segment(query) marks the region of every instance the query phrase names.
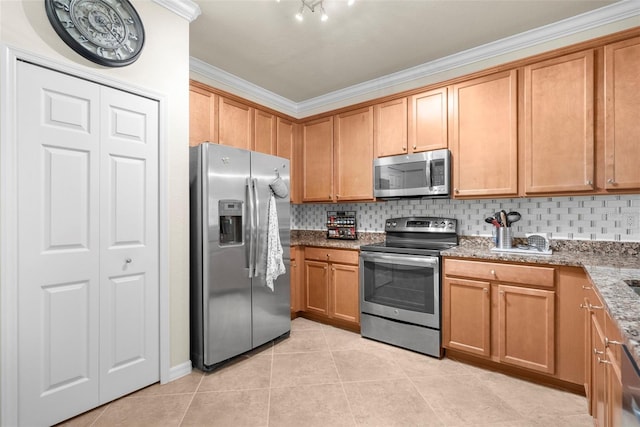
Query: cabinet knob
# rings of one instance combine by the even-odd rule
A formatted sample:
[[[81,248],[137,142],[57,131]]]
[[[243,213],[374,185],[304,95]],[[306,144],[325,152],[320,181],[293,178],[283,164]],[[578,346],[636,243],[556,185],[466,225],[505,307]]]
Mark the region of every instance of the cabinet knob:
[[[586,290],[590,290],[593,288],[589,286],[582,285],[582,289]]]
[[[486,293],[488,293],[488,288],[483,288],[483,292]]]
[[[609,178],[607,181],[607,183],[611,184],[615,184],[615,180],[613,178]]]
[[[605,354],[604,353],[604,351],[599,351],[595,348],[594,347],[593,352],[596,355],[600,354],[599,355]]]
[[[490,274],[494,276],[496,275],[496,274],[495,270],[491,269],[493,270],[490,270]]]
[[[581,303],[580,305],[579,303],[579,308],[582,309],[586,309],[587,307],[587,306]]]
[[[457,195],[459,192],[460,191],[456,188],[454,188],[454,191]]]
[[[407,151],[407,147],[402,147],[403,152],[404,151]]]
[[[330,258],[330,254],[328,252],[326,255],[327,258]]]
[[[595,306],[589,303],[588,305],[589,309],[594,310],[598,310],[603,309],[603,306]]]
[[[586,185],[591,185],[593,184],[592,180],[587,180],[586,183]]]
[[[413,145],[413,147],[411,148],[416,149],[417,147],[417,145]]]

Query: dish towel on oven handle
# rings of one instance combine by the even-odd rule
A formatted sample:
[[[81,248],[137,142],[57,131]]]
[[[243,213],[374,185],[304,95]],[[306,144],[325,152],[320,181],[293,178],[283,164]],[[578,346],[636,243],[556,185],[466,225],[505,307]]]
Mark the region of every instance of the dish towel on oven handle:
[[[280,240],[278,218],[276,207],[276,200],[274,194],[272,193],[269,200],[268,213],[267,249],[265,278],[267,287],[274,291],[274,282],[278,277],[286,272],[286,269],[283,260],[283,251]]]

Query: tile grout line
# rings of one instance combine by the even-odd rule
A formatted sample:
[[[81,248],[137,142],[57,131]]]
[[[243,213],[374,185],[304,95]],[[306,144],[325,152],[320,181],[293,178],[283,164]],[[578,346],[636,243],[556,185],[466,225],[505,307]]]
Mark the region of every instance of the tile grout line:
[[[205,376],[205,374],[203,373],[198,384],[198,385],[192,395],[188,405],[187,405],[183,414],[178,424],[178,427],[182,425],[187,414],[203,381]]]

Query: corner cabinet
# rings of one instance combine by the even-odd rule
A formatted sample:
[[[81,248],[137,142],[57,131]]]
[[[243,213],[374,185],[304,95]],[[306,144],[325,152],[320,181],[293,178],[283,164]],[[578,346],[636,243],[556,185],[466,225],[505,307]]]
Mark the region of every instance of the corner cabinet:
[[[640,104],[640,37],[636,37],[631,39],[608,45],[604,47],[605,75],[605,160],[604,186],[606,190],[621,190],[640,189],[640,169],[637,164],[640,157],[640,122],[639,118]]]
[[[310,247],[305,247],[304,268],[305,302],[304,307],[305,315],[310,318],[354,330],[359,330],[359,290],[358,251]]]
[[[595,190],[594,99],[594,52],[590,50],[537,63],[524,68],[524,194],[528,195],[590,191]]]
[[[496,196],[514,196],[518,194],[517,167],[518,130],[517,125],[517,70],[510,70],[456,84],[452,88],[452,137],[450,145],[453,158],[453,194],[455,198],[470,198]]]

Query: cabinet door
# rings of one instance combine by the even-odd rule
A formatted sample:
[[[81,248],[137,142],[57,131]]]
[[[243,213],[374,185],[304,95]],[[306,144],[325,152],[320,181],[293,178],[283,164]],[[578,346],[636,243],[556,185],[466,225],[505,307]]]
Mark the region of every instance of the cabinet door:
[[[594,64],[593,51],[586,51],[553,59],[525,67],[524,72],[524,176],[525,194],[564,192],[589,191],[594,189]]]
[[[225,145],[250,150],[252,146],[253,112],[254,109],[246,105],[223,97],[219,97],[219,143]]]
[[[302,134],[303,148],[303,201],[333,201],[333,116],[330,117],[323,118],[303,124]]]
[[[448,144],[447,125],[448,118],[447,111],[447,87],[438,89],[414,95],[409,98],[409,126],[408,139],[410,151],[415,152],[447,148]]]
[[[315,312],[327,316],[328,314],[328,282],[329,278],[328,271],[328,263],[315,261],[305,261],[305,310],[309,312]]]
[[[605,354],[607,357],[607,362],[605,362],[607,371],[607,390],[606,394],[607,398],[607,426],[620,426],[624,425],[623,416],[623,390],[620,366],[614,362],[615,357],[612,353],[610,348],[605,349]]]
[[[451,147],[453,159],[453,169],[454,197],[504,196],[517,194],[517,72],[512,70],[468,81],[453,86],[453,123]]]
[[[296,125],[292,122],[277,116],[276,125],[277,130],[276,135],[276,155],[290,160],[290,199],[292,203],[300,203],[300,166],[301,161],[300,156],[300,147],[296,142]]]
[[[640,122],[639,118],[640,103],[640,36],[632,39],[605,46],[605,188],[610,190],[621,189],[640,189],[640,169],[637,164],[640,157]]]
[[[189,146],[195,146],[205,141],[218,142],[217,128],[216,124],[217,118],[217,95],[195,87],[191,86],[189,94]]]
[[[554,373],[555,343],[555,292],[553,291],[515,287],[501,284],[498,288],[499,326],[499,358],[501,362],[507,363],[551,374]]]
[[[334,154],[334,182],[336,183],[335,200],[339,202],[350,200],[373,200],[373,107],[369,107],[336,115],[334,121],[334,138],[335,143]]]
[[[490,357],[490,305],[490,284],[486,282],[458,279],[446,278],[444,284],[443,307],[443,346],[447,348],[461,350],[486,357]]]
[[[259,152],[272,155],[276,155],[276,116],[272,114],[256,109],[254,111],[254,127],[253,150]]]
[[[592,382],[591,387],[591,405],[592,415],[596,426],[607,426],[606,422],[607,416],[607,406],[606,402],[607,396],[606,364],[601,362],[605,359],[604,331],[602,330],[602,326],[595,315],[591,315],[591,320],[591,340],[592,348],[590,349],[591,361],[591,378]]]
[[[290,274],[290,309],[292,313],[295,313],[302,310],[302,297],[304,293],[301,284],[300,274],[302,270],[300,266],[303,262],[302,252],[298,246],[290,248],[291,265]]]
[[[359,284],[358,280],[359,276],[358,270],[358,266],[345,265],[341,264],[331,264],[330,297],[331,301],[330,310],[330,316],[336,318],[355,323],[359,323]]]
[[[378,104],[374,106],[374,134],[376,154],[377,157],[382,157],[407,153],[407,97]]]

